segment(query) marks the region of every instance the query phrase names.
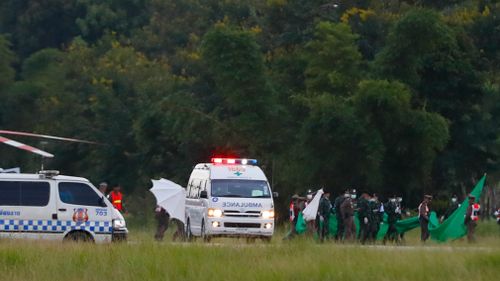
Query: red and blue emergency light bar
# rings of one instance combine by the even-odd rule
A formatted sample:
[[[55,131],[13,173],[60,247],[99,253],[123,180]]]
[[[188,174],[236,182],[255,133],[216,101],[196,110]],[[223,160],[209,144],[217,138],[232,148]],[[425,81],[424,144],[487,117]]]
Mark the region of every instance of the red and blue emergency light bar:
[[[214,164],[231,164],[250,165],[257,165],[257,161],[256,159],[236,158],[212,158],[211,161]]]

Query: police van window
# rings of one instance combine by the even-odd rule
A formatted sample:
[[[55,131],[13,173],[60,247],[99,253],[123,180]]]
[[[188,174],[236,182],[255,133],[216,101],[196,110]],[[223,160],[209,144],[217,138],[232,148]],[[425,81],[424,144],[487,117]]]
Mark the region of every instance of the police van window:
[[[0,186],[0,205],[5,206],[31,206],[38,207],[47,206],[49,201],[50,195],[50,187],[49,183],[45,182],[27,182],[1,181]]]
[[[101,197],[88,185],[83,183],[65,182],[60,182],[59,185],[59,196],[60,200],[64,203],[76,205],[96,206],[100,206]]]

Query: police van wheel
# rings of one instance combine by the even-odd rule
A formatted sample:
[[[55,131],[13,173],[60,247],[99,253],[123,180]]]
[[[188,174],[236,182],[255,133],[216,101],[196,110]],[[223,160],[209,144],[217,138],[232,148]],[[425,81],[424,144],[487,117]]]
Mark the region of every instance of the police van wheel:
[[[202,225],[201,234],[203,241],[203,242],[207,242],[207,243],[211,241],[211,237],[206,234],[206,230],[205,223],[203,220]]]
[[[73,242],[93,242],[93,240],[91,236],[89,234],[82,231],[75,231],[65,235],[67,236],[63,239],[66,241]]]

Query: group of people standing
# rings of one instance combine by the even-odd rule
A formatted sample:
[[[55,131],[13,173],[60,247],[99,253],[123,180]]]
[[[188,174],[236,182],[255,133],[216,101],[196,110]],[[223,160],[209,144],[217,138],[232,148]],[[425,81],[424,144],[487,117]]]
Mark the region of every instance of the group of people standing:
[[[380,227],[380,223],[383,221],[384,213],[387,214],[388,230],[383,240],[397,241],[400,238],[396,229],[395,224],[401,217],[402,208],[401,207],[402,197],[392,197],[384,204],[379,200],[377,194],[373,194],[363,193],[358,200],[356,189],[347,189],[344,193],[337,197],[332,202],[330,199],[330,191],[325,190],[320,200],[316,219],[306,221],[307,229],[306,233],[310,235],[317,233],[319,240],[323,241],[327,238],[333,238],[337,241],[353,241],[357,239],[362,243],[371,242],[375,242]],[[306,197],[301,197],[296,194],[292,198],[290,205],[290,214],[291,232],[286,238],[288,239],[297,234],[296,227],[299,215],[311,202],[315,194],[309,190]],[[335,233],[330,233],[330,215],[336,219],[337,228]],[[356,228],[355,219],[356,215],[359,222],[359,232]]]
[[[468,206],[465,213],[464,220],[464,224],[467,230],[467,239],[470,243],[475,241],[475,229],[477,225],[477,221],[479,220],[480,204],[476,202],[476,197],[471,194],[468,197]],[[428,229],[429,223],[430,205],[432,201],[432,195],[424,195],[424,199],[418,208],[418,215],[421,231],[421,241],[424,242],[430,237],[429,227]],[[454,211],[460,207],[457,196],[454,194],[451,200],[450,205],[444,215],[440,218],[441,222],[448,218]]]
[[[320,242],[332,237],[336,241],[353,241],[357,240],[362,244],[374,242],[378,239],[382,239],[384,243],[388,241],[399,242],[403,239],[404,231],[398,232],[396,223],[402,219],[403,209],[401,205],[402,197],[392,196],[386,203],[381,202],[376,194],[363,193],[358,199],[356,189],[349,189],[332,201],[330,199],[330,191],[326,190],[321,194],[316,219],[312,216],[304,217],[306,225],[306,234],[311,236],[316,232]],[[289,215],[291,231],[284,239],[292,239],[298,232],[296,228],[299,216],[313,200],[316,194],[309,190],[306,197],[301,197],[296,194],[291,198]],[[475,195],[468,195],[469,200],[463,222],[467,230],[467,237],[469,242],[473,242],[475,229],[479,218],[480,205],[476,201]],[[423,200],[418,207],[418,223],[421,229],[421,241],[426,242],[430,236],[429,226],[430,216],[430,207],[432,200],[432,195],[424,195]],[[451,199],[450,205],[440,220],[443,221],[453,214],[460,205],[455,194]],[[331,233],[330,223],[333,218],[337,221],[335,233]],[[387,231],[380,231],[381,222],[386,223]],[[356,218],[359,223],[355,223]]]

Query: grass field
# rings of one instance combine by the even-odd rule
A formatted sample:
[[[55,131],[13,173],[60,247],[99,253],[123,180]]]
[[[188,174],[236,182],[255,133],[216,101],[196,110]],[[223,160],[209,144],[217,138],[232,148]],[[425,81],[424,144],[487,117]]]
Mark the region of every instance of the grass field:
[[[478,234],[478,243],[470,245],[464,241],[457,241],[447,244],[428,243],[422,246],[418,241],[418,230],[407,234],[407,242],[405,246],[368,246],[328,243],[320,244],[302,238],[291,241],[283,242],[281,238],[284,231],[278,233],[270,244],[261,243],[247,244],[245,240],[216,239],[210,245],[201,242],[189,243],[172,243],[168,241],[157,243],[151,239],[153,231],[144,229],[132,230],[129,243],[104,245],[61,243],[53,242],[0,240],[0,280],[217,280],[367,280],[500,280],[500,227],[492,223],[479,225]]]

